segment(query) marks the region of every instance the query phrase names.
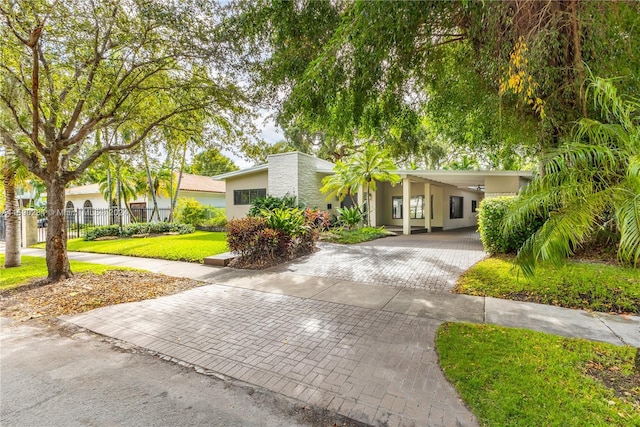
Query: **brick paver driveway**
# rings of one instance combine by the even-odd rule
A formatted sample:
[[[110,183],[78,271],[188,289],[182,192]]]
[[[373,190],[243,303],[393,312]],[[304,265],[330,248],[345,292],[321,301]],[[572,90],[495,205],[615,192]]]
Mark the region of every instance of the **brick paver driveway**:
[[[255,385],[312,405],[317,405],[374,426],[476,426],[475,418],[459,399],[455,391],[442,375],[434,347],[434,336],[440,321],[391,312],[216,285],[210,285],[166,297],[136,303],[122,304],[98,309],[66,320],[104,335],[117,338],[188,363]]]
[[[459,275],[486,256],[477,232],[473,229],[462,229],[449,231],[390,237],[356,245],[343,245],[320,243],[320,250],[314,254],[274,267],[270,271],[286,271],[306,275],[350,281],[364,282],[379,285],[423,289],[438,291],[450,291]]]

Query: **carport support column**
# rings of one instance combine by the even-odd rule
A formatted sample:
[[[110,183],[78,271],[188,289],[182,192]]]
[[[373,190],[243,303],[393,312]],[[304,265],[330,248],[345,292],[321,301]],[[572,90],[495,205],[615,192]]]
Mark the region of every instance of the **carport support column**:
[[[410,205],[411,183],[408,177],[404,177],[402,181],[403,192],[402,207],[402,211],[403,235],[411,235],[410,220]]]
[[[432,210],[431,203],[431,183],[424,183],[424,192],[425,196],[424,209],[425,227],[428,232],[431,232],[431,208]]]

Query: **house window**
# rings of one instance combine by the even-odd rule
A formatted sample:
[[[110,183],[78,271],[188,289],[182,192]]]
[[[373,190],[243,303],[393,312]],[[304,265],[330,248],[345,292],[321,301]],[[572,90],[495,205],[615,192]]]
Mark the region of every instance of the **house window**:
[[[392,198],[392,219],[401,219],[403,218],[402,213],[403,209],[402,204],[402,197],[395,196],[393,197]]]
[[[262,189],[235,190],[234,191],[234,205],[249,205],[257,198],[266,197],[266,189]]]
[[[477,212],[477,202],[476,200],[472,200],[471,203],[471,212],[473,213]]]
[[[410,219],[424,219],[425,217],[424,209],[425,199],[425,195],[415,196],[410,198]]]
[[[84,224],[93,224],[93,219],[94,219],[92,202],[90,200],[86,200],[84,203],[83,208],[83,220]]]
[[[450,196],[450,219],[454,219],[463,218],[463,197],[457,196]]]
[[[65,214],[67,223],[75,223],[75,218],[74,205],[71,201],[67,201],[66,205]]]

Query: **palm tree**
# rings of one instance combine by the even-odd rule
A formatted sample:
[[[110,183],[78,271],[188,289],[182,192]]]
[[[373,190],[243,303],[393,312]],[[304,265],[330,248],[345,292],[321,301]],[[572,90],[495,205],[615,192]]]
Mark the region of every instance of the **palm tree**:
[[[550,261],[557,265],[573,253],[574,249],[587,241],[599,230],[605,227],[616,233],[619,238],[617,253],[621,262],[632,263],[637,267],[640,256],[640,104],[637,99],[626,99],[618,95],[615,87],[610,80],[593,77],[587,91],[601,111],[602,121],[584,118],[578,122],[573,141],[551,154],[544,164],[544,173],[533,180],[518,198],[514,209],[506,219],[507,230],[539,216],[547,219],[543,226],[524,243],[518,254],[516,261],[527,275],[532,275],[537,262]]]
[[[366,200],[366,224],[370,226],[370,202],[371,192],[376,190],[376,182],[390,182],[395,185],[402,179],[397,175],[390,172],[396,168],[387,150],[381,149],[373,143],[369,143],[364,146],[364,150],[337,162],[334,170],[336,174],[324,178],[321,192],[329,193],[329,197],[336,196],[342,201],[347,194],[352,194],[357,191],[359,187],[363,187]]]

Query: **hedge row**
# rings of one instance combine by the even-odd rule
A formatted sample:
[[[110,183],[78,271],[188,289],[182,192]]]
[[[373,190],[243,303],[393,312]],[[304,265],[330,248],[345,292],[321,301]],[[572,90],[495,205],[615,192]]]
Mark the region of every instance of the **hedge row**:
[[[516,197],[498,197],[496,198],[487,198],[482,201],[480,205],[478,220],[478,224],[481,240],[486,251],[492,254],[516,253],[527,239],[533,234],[542,226],[543,222],[542,217],[508,231],[504,228],[504,220],[516,201]]]
[[[86,232],[85,236],[85,240],[91,241],[103,237],[111,236],[122,237],[130,237],[139,234],[156,234],[170,232],[176,232],[180,234],[187,234],[192,233],[196,230],[192,225],[180,223],[152,222],[150,223],[135,223],[124,225],[121,232],[119,225],[114,225],[94,227]]]

